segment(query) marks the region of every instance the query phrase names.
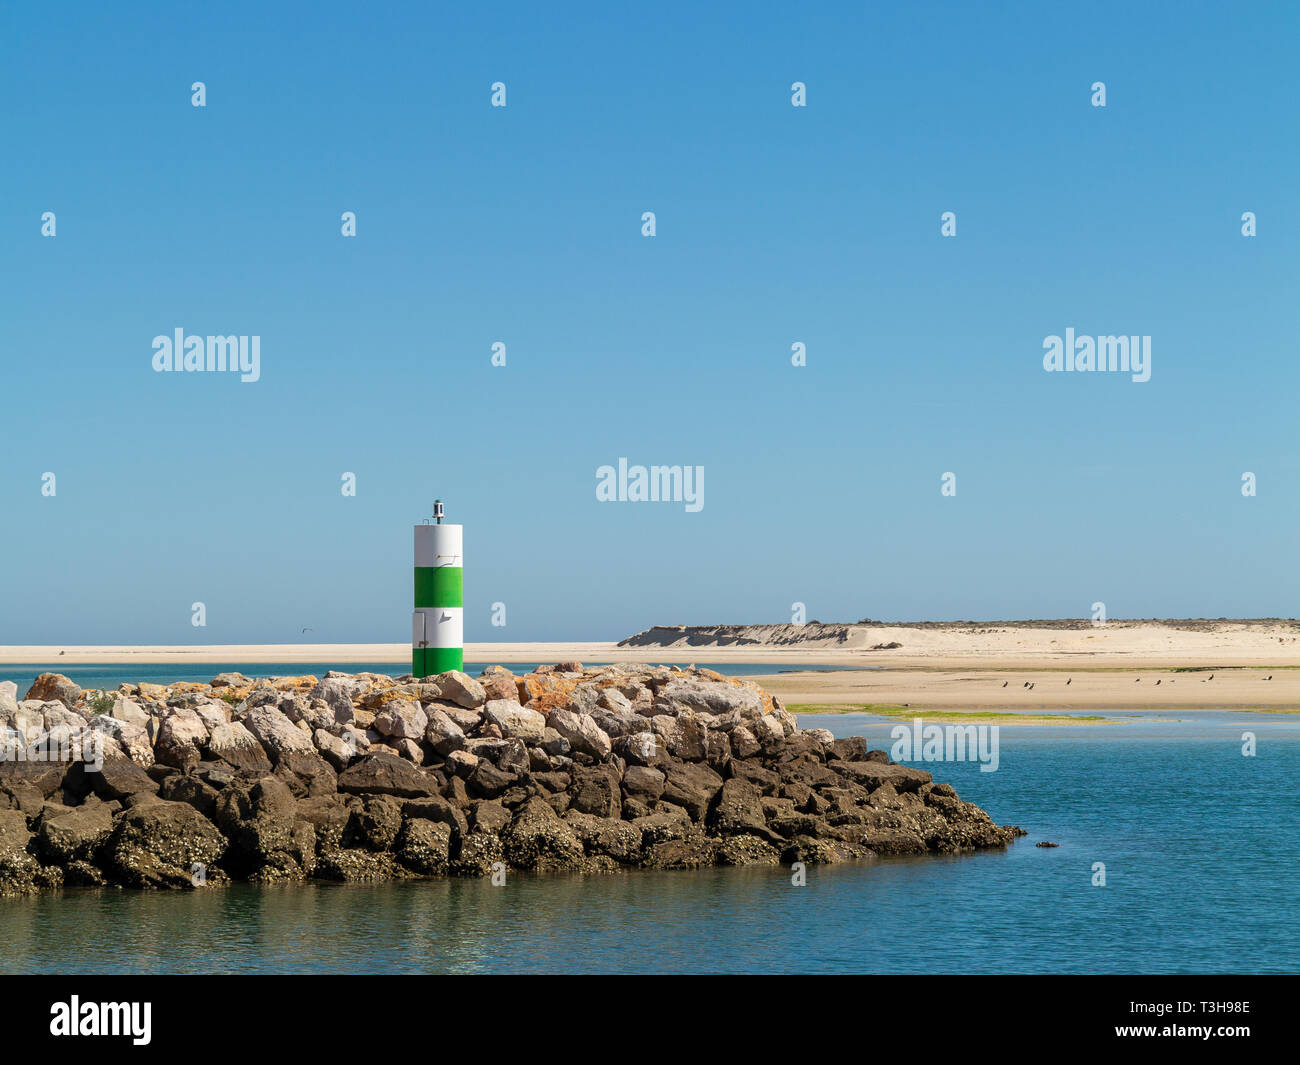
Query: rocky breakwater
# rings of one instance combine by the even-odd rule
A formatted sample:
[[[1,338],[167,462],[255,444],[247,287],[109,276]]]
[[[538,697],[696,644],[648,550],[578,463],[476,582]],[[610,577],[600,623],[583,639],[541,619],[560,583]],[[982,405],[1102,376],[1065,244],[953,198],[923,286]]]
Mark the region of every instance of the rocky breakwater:
[[[115,692],[84,692],[65,677],[45,673],[20,702],[12,684],[0,685],[0,737],[9,739],[0,766],[0,894],[74,886],[192,889],[231,881],[370,880],[452,875],[482,877],[507,868],[534,872],[693,868],[718,864],[824,863],[899,854],[950,853],[1005,846],[1021,831],[1001,825],[921,769],[894,763],[861,740],[798,727],[795,718],[760,687],[706,670],[629,664],[590,669],[566,662],[521,676],[491,666],[477,680],[457,671],[424,680],[368,674],[260,679],[227,673],[207,684],[123,685]],[[102,742],[102,767],[39,756],[69,739]]]

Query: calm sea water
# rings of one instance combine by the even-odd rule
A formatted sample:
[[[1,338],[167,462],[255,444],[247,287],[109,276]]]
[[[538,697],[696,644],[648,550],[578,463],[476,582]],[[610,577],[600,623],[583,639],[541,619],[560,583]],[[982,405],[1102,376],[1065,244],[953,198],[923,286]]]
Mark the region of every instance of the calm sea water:
[[[69,891],[60,896],[1,900],[0,969],[7,972],[184,972],[365,973],[582,972],[1178,973],[1300,971],[1300,824],[1294,790],[1300,771],[1300,718],[1223,712],[1181,721],[1066,727],[1003,727],[999,770],[982,774],[974,764],[927,765],[1003,823],[1018,823],[1030,833],[1007,851],[954,858],[893,859],[809,869],[807,887],[793,887],[785,867],[535,878],[514,874],[503,889],[478,881],[228,889],[186,894]],[[802,719],[842,735],[861,734],[888,748],[890,726],[854,715]],[[1258,755],[1243,757],[1241,734],[1249,729],[1258,737]],[[1105,862],[1107,886],[1091,886],[1095,862]],[[1061,844],[1058,849],[1035,848],[1042,838]]]
[[[339,663],[189,663],[64,664],[57,661],[43,664],[0,665],[0,681],[11,680],[17,684],[20,698],[24,696],[37,676],[44,672],[62,673],[83,688],[93,689],[115,688],[122,683],[147,683],[167,684],[185,681],[206,683],[222,672],[240,672],[250,677],[314,675],[319,677],[333,669],[352,673],[372,672],[396,676],[410,671],[409,663],[381,662]],[[788,664],[720,664],[697,662],[698,666],[733,676],[752,676],[785,672],[822,671],[877,667],[834,666],[801,666],[793,671]],[[505,663],[514,674],[531,672],[540,662]],[[475,677],[491,662],[466,662],[465,671]],[[583,663],[588,666],[606,663]]]

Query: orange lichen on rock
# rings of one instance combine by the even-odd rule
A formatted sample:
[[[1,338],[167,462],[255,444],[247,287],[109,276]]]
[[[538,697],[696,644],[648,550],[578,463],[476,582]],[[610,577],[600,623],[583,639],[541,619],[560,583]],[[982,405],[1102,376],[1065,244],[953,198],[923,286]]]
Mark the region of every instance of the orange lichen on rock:
[[[581,680],[582,676],[568,677],[552,672],[531,674],[518,679],[519,702],[530,709],[543,713],[553,709],[563,709],[568,705],[570,697]]]

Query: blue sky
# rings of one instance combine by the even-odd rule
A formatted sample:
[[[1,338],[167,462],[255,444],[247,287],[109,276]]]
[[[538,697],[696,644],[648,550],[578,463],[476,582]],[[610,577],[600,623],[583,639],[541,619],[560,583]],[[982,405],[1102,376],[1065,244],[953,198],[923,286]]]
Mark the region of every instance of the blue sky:
[[[818,620],[1085,617],[1099,600],[1113,617],[1294,615],[1300,459],[1296,441],[1300,153],[1295,139],[1300,9],[1288,4],[888,5],[396,5],[8,5],[0,15],[0,360],[6,417],[0,421],[0,643],[402,641],[409,639],[411,530],[437,496],[465,527],[467,640],[616,639],[652,624],[787,621],[797,600]],[[261,379],[152,372],[152,337],[176,330],[261,336]],[[1152,379],[1044,372],[1042,339],[1065,332],[1152,336]],[[618,460],[705,467],[705,507],[596,501],[596,468]],[[940,237],[941,212],[957,212],[957,237]],[[508,107],[490,107],[492,82],[506,82]],[[806,82],[808,107],[791,107],[791,82]],[[357,237],[339,235],[345,210],[357,212]],[[41,237],[42,212],[57,213],[57,237]],[[193,81],[206,82],[207,107],[190,106]],[[1242,212],[1257,213],[1258,236],[1241,236]],[[507,343],[507,366],[490,365],[492,342]],[[1242,472],[1257,474],[1258,496],[1241,496]],[[207,628],[191,626],[192,602],[206,603]],[[656,212],[657,235],[641,236],[641,212]],[[507,627],[489,625],[495,601],[507,604]],[[807,366],[790,366],[793,342],[807,344]],[[356,498],[341,496],[342,473],[357,474]],[[41,495],[42,473],[56,473],[57,496]],[[939,494],[946,471],[957,474],[957,495]],[[1100,79],[1108,106],[1089,103]]]

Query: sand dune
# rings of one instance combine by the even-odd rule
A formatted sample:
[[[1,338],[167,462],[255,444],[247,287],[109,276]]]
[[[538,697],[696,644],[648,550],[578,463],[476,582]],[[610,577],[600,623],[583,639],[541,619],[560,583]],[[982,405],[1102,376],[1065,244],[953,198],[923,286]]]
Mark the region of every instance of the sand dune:
[[[806,656],[807,661],[938,668],[957,663],[1063,667],[1078,663],[1080,669],[1141,663],[1148,666],[1211,664],[1211,659],[1238,664],[1279,665],[1300,664],[1300,622],[1290,619],[1233,620],[1229,619],[1193,619],[1173,621],[1111,621],[1099,627],[1086,620],[1068,619],[1055,621],[882,624],[855,625],[660,627],[632,636],[619,651],[659,649],[664,652],[710,655],[740,653],[780,659],[788,655]]]

